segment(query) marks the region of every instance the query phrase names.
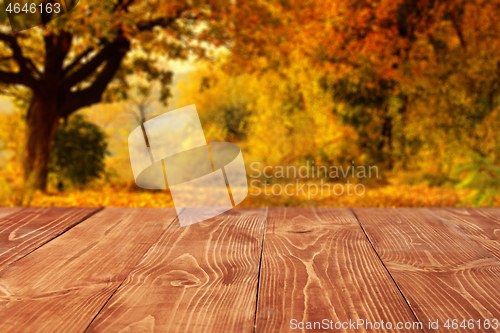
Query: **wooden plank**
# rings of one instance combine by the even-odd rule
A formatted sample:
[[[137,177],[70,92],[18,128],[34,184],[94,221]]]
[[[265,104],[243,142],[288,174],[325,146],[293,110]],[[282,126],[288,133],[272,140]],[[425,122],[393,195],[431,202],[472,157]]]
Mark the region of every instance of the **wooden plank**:
[[[301,331],[302,327],[325,331],[352,331],[356,328],[360,331],[371,328],[367,322],[377,325],[386,324],[379,327],[380,331],[403,331],[397,328],[398,323],[411,323],[412,329],[404,330],[418,332],[416,321],[404,299],[371,246],[351,211],[343,208],[306,208],[270,209],[267,221],[262,260],[261,273],[256,321],[257,332],[276,332]],[[364,320],[363,326],[350,326],[359,319]],[[392,329],[388,329],[389,321]]]
[[[141,258],[173,221],[176,215],[174,209],[120,208],[107,208],[74,227],[59,237],[48,243],[36,251],[12,264],[0,272],[0,332],[12,331],[39,332],[84,331],[99,311]]]
[[[0,207],[0,219],[1,219],[11,214],[19,211],[25,208],[19,207]]]
[[[87,218],[97,212],[101,208],[27,208],[25,209],[20,209],[0,219],[0,271],[13,262],[25,256],[33,251],[66,231]]]
[[[458,326],[465,320],[475,320],[474,328],[466,329],[459,327],[452,331],[475,332],[484,331],[484,327],[478,328],[477,319],[483,324],[486,319],[490,321],[500,319],[500,261],[466,235],[459,229],[425,209],[368,209],[355,209],[355,213],[377,252],[409,302],[418,319],[428,325],[429,321],[439,321],[439,331],[446,330],[444,326],[447,320],[458,319]]]
[[[167,230],[133,271],[89,328],[88,332],[199,332],[253,332],[258,274],[266,209],[234,209],[223,214],[208,220],[185,227],[176,224]]]
[[[460,230],[487,250],[497,258],[500,259],[500,208],[431,208],[431,212],[439,216],[459,228]]]

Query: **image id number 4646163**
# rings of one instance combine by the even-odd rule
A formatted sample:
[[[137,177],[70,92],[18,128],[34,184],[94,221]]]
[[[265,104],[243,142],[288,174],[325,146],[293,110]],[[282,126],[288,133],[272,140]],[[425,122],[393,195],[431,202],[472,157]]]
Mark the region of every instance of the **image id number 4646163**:
[[[38,13],[56,13],[56,14],[61,12],[61,3],[42,3],[38,4],[34,3],[26,3],[22,4],[16,3],[9,3],[6,8],[6,11],[10,13],[29,13],[33,14]]]
[[[448,329],[457,329],[461,328],[466,329],[472,329],[476,328],[483,329],[493,329],[495,330],[499,328],[499,322],[497,319],[493,319],[489,320],[490,319],[478,320],[470,319],[468,320],[464,319],[461,321],[457,319],[451,319],[453,320],[448,319],[443,326]]]

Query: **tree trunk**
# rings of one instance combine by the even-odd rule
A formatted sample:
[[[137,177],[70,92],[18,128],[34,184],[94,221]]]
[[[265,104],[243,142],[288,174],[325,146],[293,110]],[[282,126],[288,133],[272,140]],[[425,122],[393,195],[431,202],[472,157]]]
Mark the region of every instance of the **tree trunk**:
[[[28,111],[27,119],[26,136],[25,146],[23,160],[24,174],[27,184],[34,189],[45,191],[47,186],[47,180],[51,151],[51,146],[59,118],[57,110],[58,110],[57,99],[49,97],[43,93],[34,96]]]
[[[393,120],[391,116],[387,115],[387,108],[386,113],[384,120],[382,131],[383,140],[380,148],[382,151],[382,155],[384,159],[386,167],[390,170],[392,170],[394,166],[393,159],[393,140],[392,136],[393,124],[392,122]]]

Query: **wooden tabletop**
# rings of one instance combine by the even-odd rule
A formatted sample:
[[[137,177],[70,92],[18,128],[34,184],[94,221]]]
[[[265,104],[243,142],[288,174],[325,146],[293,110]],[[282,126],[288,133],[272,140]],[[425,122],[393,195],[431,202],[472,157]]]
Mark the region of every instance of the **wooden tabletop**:
[[[235,209],[209,220],[186,227],[180,227],[174,209],[132,208],[0,208],[0,332],[219,332],[344,331],[467,332],[500,331],[500,208],[473,209],[465,208],[394,209],[300,208]]]

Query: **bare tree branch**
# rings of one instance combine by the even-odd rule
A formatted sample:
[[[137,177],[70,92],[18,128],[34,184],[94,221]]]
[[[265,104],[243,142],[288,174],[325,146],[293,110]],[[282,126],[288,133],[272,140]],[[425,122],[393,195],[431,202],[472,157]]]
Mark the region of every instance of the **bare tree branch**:
[[[130,41],[129,41],[123,37],[113,43],[114,47],[110,49],[109,54],[104,67],[95,80],[89,87],[79,91],[68,93],[60,111],[61,116],[67,116],[78,109],[100,102],[104,92],[116,73],[120,66],[124,57],[130,49]]]
[[[0,40],[7,44],[12,49],[13,53],[12,58],[16,61],[20,68],[20,74],[24,81],[19,83],[34,89],[38,89],[38,82],[34,76],[34,74],[40,74],[36,67],[31,60],[23,56],[21,48],[18,43],[17,38],[9,34],[0,33]]]
[[[121,10],[123,10],[128,11],[128,7],[135,2],[133,1],[135,0],[119,0],[113,9],[113,12],[117,12]]]
[[[114,41],[105,45],[92,59],[84,64],[63,81],[60,86],[69,89],[89,77],[92,74],[105,62],[109,60],[112,53],[120,42],[118,41],[121,37],[121,33],[119,33],[119,37]],[[153,27],[158,26],[166,27],[171,25],[182,16],[184,9],[179,9],[174,16],[166,18],[161,18],[154,20],[145,22],[141,22],[137,24],[138,31],[144,31],[151,30]],[[81,54],[74,62],[64,69],[64,74],[66,74],[80,62],[80,61],[93,50],[88,49]],[[133,3],[133,0],[126,0],[119,3],[126,7]]]
[[[189,8],[187,5],[186,7],[179,9],[177,9],[174,15],[169,17],[162,17],[154,20],[139,22],[136,25],[139,31],[149,31],[153,29],[153,28],[157,26],[162,27],[166,27],[170,26],[177,20],[181,18],[181,17]]]
[[[24,84],[24,80],[23,76],[19,73],[15,73],[11,72],[0,71],[0,82],[7,84]]]
[[[79,65],[80,61],[92,52],[92,51],[96,49],[94,47],[90,47],[88,48],[77,56],[71,63],[64,68],[62,73],[62,77],[64,77],[70,72],[78,65]]]
[[[104,46],[91,60],[84,64],[77,70],[64,80],[62,81],[61,86],[69,90],[73,86],[82,81],[88,77],[93,73],[106,61],[110,59],[120,42],[116,40],[115,41]]]
[[[467,49],[467,44],[464,37],[460,24],[458,21],[457,17],[453,14],[451,14],[451,19],[452,25],[457,34],[458,37],[461,45],[464,49]]]

